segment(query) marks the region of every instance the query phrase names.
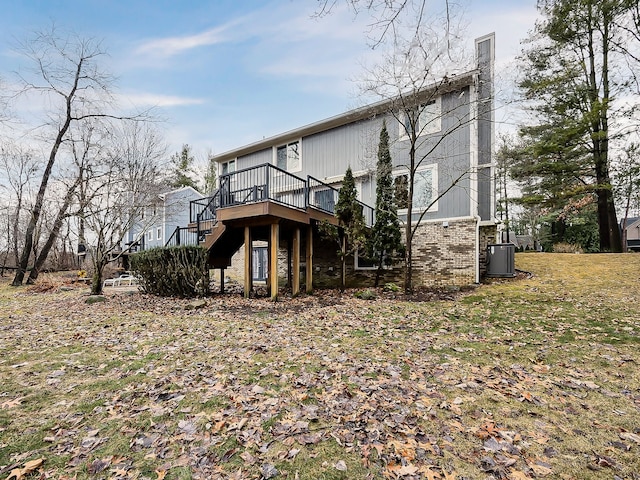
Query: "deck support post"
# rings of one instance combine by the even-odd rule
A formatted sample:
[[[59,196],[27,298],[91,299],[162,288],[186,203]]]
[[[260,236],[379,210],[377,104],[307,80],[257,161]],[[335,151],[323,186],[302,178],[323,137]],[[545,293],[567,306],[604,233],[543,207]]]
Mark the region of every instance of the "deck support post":
[[[245,254],[244,263],[244,297],[249,299],[253,287],[252,256],[252,250],[251,227],[245,225],[244,230],[244,256]]]
[[[311,294],[313,291],[313,228],[311,224],[307,227],[306,250],[306,275],[305,279],[306,283],[306,293]]]
[[[292,253],[293,257],[292,288],[292,295],[295,296],[299,294],[300,288],[300,238],[301,236],[299,227],[296,227],[294,231],[293,238],[293,244]]]
[[[220,294],[222,294],[224,293],[225,283],[225,270],[224,268],[220,268]]]
[[[269,254],[269,279],[270,295],[272,300],[276,302],[278,295],[278,261],[279,239],[279,223],[273,223],[270,227]]]

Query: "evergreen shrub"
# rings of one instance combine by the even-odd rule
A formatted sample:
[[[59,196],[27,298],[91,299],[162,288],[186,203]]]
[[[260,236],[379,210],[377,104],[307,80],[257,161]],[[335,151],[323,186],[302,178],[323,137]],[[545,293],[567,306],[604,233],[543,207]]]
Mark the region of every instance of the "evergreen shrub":
[[[131,257],[131,266],[140,279],[140,288],[146,293],[169,297],[189,297],[202,296],[209,293],[209,267],[207,261],[207,250],[200,246],[177,246],[173,247],[160,247],[137,253]]]

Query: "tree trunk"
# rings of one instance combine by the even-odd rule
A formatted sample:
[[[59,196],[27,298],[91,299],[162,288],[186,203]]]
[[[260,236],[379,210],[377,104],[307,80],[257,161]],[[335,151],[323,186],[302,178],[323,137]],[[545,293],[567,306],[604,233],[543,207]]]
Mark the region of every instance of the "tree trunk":
[[[103,292],[103,281],[104,269],[107,263],[105,260],[105,252],[101,249],[102,242],[100,237],[97,244],[98,245],[94,253],[93,265],[94,269],[94,273],[92,278],[91,289],[91,295],[101,295]]]
[[[341,241],[341,277],[340,288],[341,292],[344,292],[346,287],[346,235],[343,235]]]
[[[376,289],[379,285],[380,280],[383,266],[384,258],[384,253],[380,253],[379,255],[378,262],[378,267],[376,271],[374,286]]]
[[[69,127],[71,119],[69,99],[67,105],[68,106],[66,122],[59,131],[51,151],[47,165],[44,171],[40,186],[29,221],[25,235],[25,242],[18,267],[13,281],[11,286],[21,286],[28,266],[29,259],[33,249],[34,239],[34,233],[43,207],[46,190],[53,166],[55,162],[58,150]]]
[[[51,173],[56,160],[58,150],[70,126],[72,119],[72,103],[77,91],[83,67],[83,62],[81,58],[76,67],[74,81],[69,94],[65,96],[66,101],[65,120],[58,133],[51,149],[48,161],[44,171],[25,236],[25,242],[18,267],[13,281],[11,286],[18,286],[22,285],[32,250],[34,241],[34,232],[42,210],[45,195]]]
[[[618,225],[610,179],[606,162],[600,159],[596,165],[596,180],[599,188],[596,190],[598,213],[598,218],[600,241],[600,252],[622,252],[622,245],[620,233]]]
[[[417,137],[415,125],[415,119],[412,119],[410,136],[411,138],[409,156],[410,163],[409,167],[408,184],[407,212],[406,227],[406,243],[405,272],[405,286],[404,284],[405,295],[409,295],[413,293],[412,271],[413,229],[413,222],[412,217],[414,188],[416,168],[416,147]]]
[[[61,228],[74,195],[78,182],[76,182],[67,192],[62,206],[59,211],[47,240],[42,249],[39,253],[30,272],[30,274],[27,280],[27,284],[33,284],[37,280],[40,270],[44,264],[48,256],[50,251],[59,235]]]

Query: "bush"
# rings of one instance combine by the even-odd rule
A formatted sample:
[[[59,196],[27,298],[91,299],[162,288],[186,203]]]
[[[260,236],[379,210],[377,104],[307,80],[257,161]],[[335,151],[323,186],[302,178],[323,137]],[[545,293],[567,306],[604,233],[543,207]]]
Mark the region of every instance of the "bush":
[[[401,289],[398,285],[392,282],[391,282],[384,284],[384,290],[390,292],[399,292]]]
[[[368,289],[366,290],[357,292],[353,295],[357,298],[365,300],[372,300],[376,298],[376,293]]]
[[[558,253],[583,253],[583,250],[580,245],[562,242],[553,244],[553,252]]]
[[[178,246],[165,248],[155,248],[135,254],[131,258],[131,267],[140,278],[140,287],[144,292],[161,296],[169,296],[188,297],[201,296],[209,293],[209,267],[207,261],[207,250],[199,246]]]

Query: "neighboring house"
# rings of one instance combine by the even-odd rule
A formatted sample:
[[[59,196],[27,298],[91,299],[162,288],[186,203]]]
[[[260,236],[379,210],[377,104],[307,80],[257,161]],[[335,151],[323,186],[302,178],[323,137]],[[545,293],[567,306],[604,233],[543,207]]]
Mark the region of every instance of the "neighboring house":
[[[622,237],[626,242],[626,246],[628,251],[636,251],[640,252],[640,217],[633,218],[627,218],[626,223],[626,228],[623,229],[623,224],[622,220],[620,226],[623,234]]]
[[[252,286],[247,277],[261,277],[255,272],[268,270],[270,264],[280,265],[279,276],[290,282],[301,270],[306,271],[307,291],[314,285],[327,285],[339,277],[334,245],[327,244],[317,234],[318,211],[332,213],[344,173],[350,165],[356,178],[359,199],[367,206],[375,206],[377,148],[383,120],[389,132],[400,219],[406,221],[406,210],[409,142],[401,124],[390,111],[394,103],[390,100],[361,108],[237,148],[213,157],[220,165],[219,189],[211,200],[216,210],[212,225],[223,224],[227,236],[235,231],[233,243],[236,247],[217,254],[217,239],[222,233],[211,235],[207,241],[212,265],[223,269],[232,266],[245,278],[245,287]],[[483,271],[486,246],[497,240],[492,155],[494,131],[493,122],[493,74],[494,38],[492,34],[476,40],[477,69],[446,79],[423,89],[429,101],[419,120],[429,125],[420,140],[423,149],[435,147],[415,174],[414,221],[418,218],[433,200],[438,199],[423,216],[414,241],[414,281],[416,285],[459,285],[479,282]],[[354,283],[371,277],[373,267],[357,253],[347,274]],[[402,265],[385,271],[385,280],[402,282]],[[298,216],[275,209],[274,203],[306,213]],[[272,241],[275,249],[267,255],[264,242],[257,247],[253,240]],[[276,249],[289,259],[285,269],[275,254]],[[363,207],[369,224],[373,223],[372,208]],[[300,241],[306,244],[306,255],[300,255]],[[301,227],[307,234],[300,237]]]
[[[175,242],[176,229],[186,229],[190,222],[190,205],[192,201],[203,199],[203,195],[191,187],[187,186],[160,194],[155,203],[144,208],[140,218],[136,219],[134,227],[127,232],[124,239],[124,248],[134,244],[130,251],[134,252],[164,246],[171,242],[180,243],[188,243],[187,241]],[[186,237],[186,233],[182,231],[182,236]]]
[[[500,234],[501,242],[504,243],[509,243],[513,244],[516,248],[524,251],[533,250],[537,250],[538,246],[532,235],[526,234],[521,235],[516,233],[512,231],[509,232],[509,237],[507,240],[507,232],[503,230]]]

